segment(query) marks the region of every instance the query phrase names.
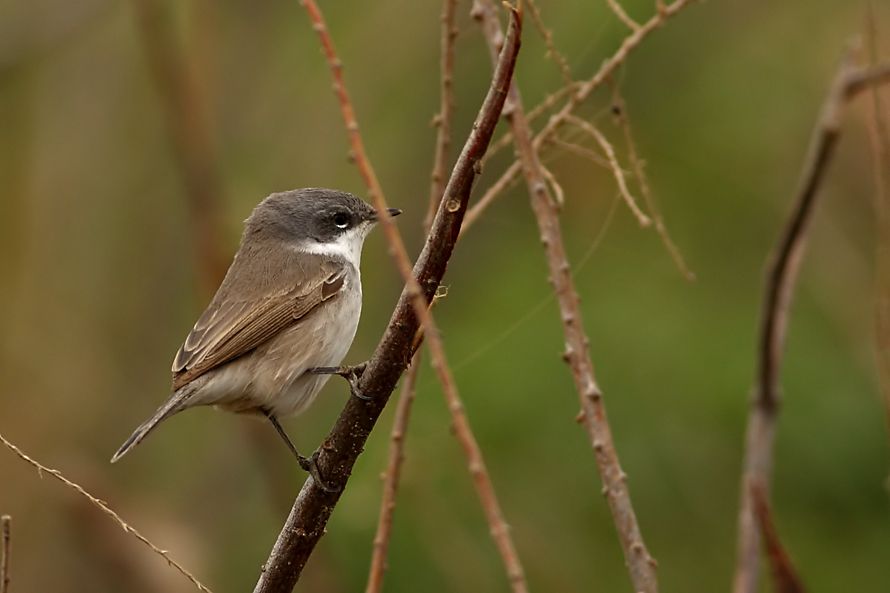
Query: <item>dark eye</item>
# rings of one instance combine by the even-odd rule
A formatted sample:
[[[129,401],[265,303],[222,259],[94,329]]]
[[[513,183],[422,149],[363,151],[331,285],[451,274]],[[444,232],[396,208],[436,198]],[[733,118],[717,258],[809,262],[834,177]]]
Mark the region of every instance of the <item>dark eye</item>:
[[[333,217],[333,221],[336,227],[340,229],[346,229],[349,225],[350,222],[349,217],[346,213],[338,212]]]

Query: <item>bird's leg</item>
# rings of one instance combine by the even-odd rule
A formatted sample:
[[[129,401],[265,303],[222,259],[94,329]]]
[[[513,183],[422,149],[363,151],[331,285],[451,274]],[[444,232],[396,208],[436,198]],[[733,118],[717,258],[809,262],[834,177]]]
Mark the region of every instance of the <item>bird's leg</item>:
[[[312,368],[308,371],[314,374],[333,374],[343,377],[349,383],[351,394],[355,397],[363,401],[370,401],[374,399],[361,393],[358,382],[367,366],[367,362],[352,366],[318,367]]]
[[[299,453],[275,416],[267,410],[263,410],[263,414],[266,416],[286,445],[296,458],[301,468],[305,471],[307,471],[319,487],[326,492],[335,492],[339,489],[330,487],[321,477],[317,463],[319,452],[317,450],[308,458]]]

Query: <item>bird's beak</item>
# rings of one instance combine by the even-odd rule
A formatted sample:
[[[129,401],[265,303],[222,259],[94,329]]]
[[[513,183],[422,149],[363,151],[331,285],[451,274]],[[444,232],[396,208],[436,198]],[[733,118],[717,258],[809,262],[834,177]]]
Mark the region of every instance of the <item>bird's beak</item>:
[[[395,217],[401,214],[403,210],[396,208],[388,208],[387,211],[391,217]],[[371,220],[376,222],[378,219],[377,213],[375,212]]]

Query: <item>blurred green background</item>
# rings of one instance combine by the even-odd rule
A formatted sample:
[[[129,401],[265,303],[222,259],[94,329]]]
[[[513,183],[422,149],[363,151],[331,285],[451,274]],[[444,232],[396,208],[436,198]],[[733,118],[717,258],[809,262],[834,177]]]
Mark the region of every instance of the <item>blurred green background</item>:
[[[304,476],[263,423],[202,408],[177,416],[116,467],[106,463],[113,450],[169,393],[169,361],[209,297],[200,290],[185,188],[132,2],[2,0],[0,7],[0,301],[2,324],[0,431],[34,456],[81,482],[220,593],[250,590]],[[621,72],[620,83],[652,184],[674,237],[698,277],[691,283],[680,277],[653,230],[641,230],[621,203],[608,223],[616,192],[610,173],[578,157],[548,151],[546,159],[566,190],[564,230],[583,304],[593,357],[646,542],[657,559],[663,591],[708,592],[728,589],[733,567],[738,487],[763,265],[790,201],[814,119],[846,41],[864,27],[864,1],[792,0],[781,2],[712,1],[693,5],[643,43]],[[631,590],[585,434],[573,421],[579,404],[561,357],[562,334],[524,186],[510,190],[459,245],[447,275],[448,297],[437,309],[450,360],[534,592],[627,591]],[[851,111],[818,208],[790,327],[776,461],[775,504],[779,529],[806,582],[819,591],[890,589],[887,436],[873,353],[873,175],[861,102]],[[328,186],[364,193],[359,174],[346,158],[345,135],[315,35],[296,0],[259,3],[195,1],[161,4],[203,99],[222,189],[218,196],[224,254],[235,252],[243,219],[267,193],[303,186]],[[398,221],[412,254],[419,250],[435,135],[428,122],[438,107],[438,1],[384,0],[376,2],[323,2],[368,148],[390,201],[407,212]],[[388,591],[505,591],[509,590],[433,375],[424,367],[410,433],[385,586]],[[4,452],[0,452],[0,510],[14,519],[13,591],[190,591],[190,585],[76,495]],[[364,589],[393,411],[389,406],[296,590],[337,593]],[[540,8],[576,78],[588,78],[627,33],[602,2],[540,0]],[[401,286],[378,232],[364,248],[365,312],[349,362],[370,356]],[[479,30],[460,1],[456,80],[455,152],[462,142],[489,81],[490,64]],[[560,86],[559,74],[529,21],[517,74],[529,107]],[[332,381],[310,413],[286,423],[299,448],[312,449],[328,431],[348,394],[343,382]],[[608,110],[611,92],[607,85],[581,109],[624,151]],[[498,176],[510,157],[506,152],[489,164],[474,196]],[[641,22],[653,12],[652,0],[623,3]],[[890,32],[890,5],[878,2],[878,26]]]

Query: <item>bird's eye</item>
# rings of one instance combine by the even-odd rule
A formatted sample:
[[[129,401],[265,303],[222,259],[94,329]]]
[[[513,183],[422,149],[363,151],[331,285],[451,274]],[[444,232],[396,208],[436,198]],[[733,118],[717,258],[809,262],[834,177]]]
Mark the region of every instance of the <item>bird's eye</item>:
[[[336,227],[340,229],[346,229],[349,225],[349,217],[346,213],[338,212],[333,216],[333,221]]]

